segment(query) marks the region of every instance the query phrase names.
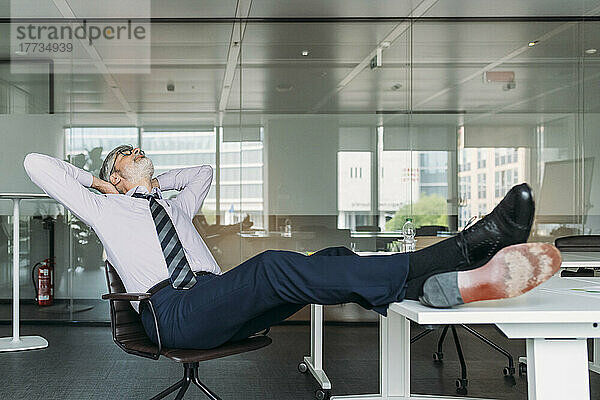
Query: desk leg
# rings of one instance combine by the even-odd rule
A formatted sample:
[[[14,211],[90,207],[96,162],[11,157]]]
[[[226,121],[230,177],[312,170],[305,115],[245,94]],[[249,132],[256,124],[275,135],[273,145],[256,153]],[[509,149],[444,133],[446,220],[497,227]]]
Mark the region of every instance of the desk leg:
[[[304,363],[319,384],[323,390],[331,390],[331,384],[323,369],[323,306],[319,305],[311,304],[311,352],[309,356],[304,357]],[[302,363],[299,368],[302,372]]]
[[[589,367],[590,371],[600,374],[600,339],[595,338],[594,340],[593,338],[593,361],[589,362]]]
[[[349,396],[335,396],[330,399],[335,400],[353,400],[410,399],[410,321],[397,313],[389,312],[387,318],[380,316],[380,332],[379,341],[380,365],[379,369],[380,379],[380,394]]]
[[[406,318],[396,313],[389,313],[387,318],[381,317],[382,335],[381,333],[380,338],[381,376],[381,392],[384,396],[403,397],[410,397],[410,321]]]
[[[527,339],[527,359],[528,399],[533,400],[556,399],[583,400],[590,400],[587,346],[587,339]]]
[[[8,337],[0,338],[0,352],[27,350],[44,348],[48,346],[48,342],[43,338],[39,336],[32,336],[20,337],[20,318],[19,314],[20,298],[19,265],[20,221],[19,199],[13,199],[13,337]]]

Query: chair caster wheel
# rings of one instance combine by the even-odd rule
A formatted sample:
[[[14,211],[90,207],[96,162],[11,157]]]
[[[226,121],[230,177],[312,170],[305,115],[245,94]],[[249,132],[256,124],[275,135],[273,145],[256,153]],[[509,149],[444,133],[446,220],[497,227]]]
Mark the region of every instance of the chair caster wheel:
[[[502,371],[505,377],[514,376],[515,372],[515,368],[513,367],[504,367]]]
[[[455,382],[457,389],[456,388],[456,393],[460,395],[466,395],[468,391],[467,388],[468,381],[467,379],[458,378]]]
[[[297,367],[299,372],[304,374],[305,373],[308,371],[308,367],[306,363],[304,362],[300,362]]]
[[[332,397],[331,396],[330,390],[319,389],[315,391],[315,398],[318,400],[328,400]]]
[[[433,360],[436,361],[442,361],[443,359],[443,352],[434,352],[433,355]]]
[[[527,374],[527,364],[523,363],[524,362],[519,362],[518,368],[519,376],[522,376]]]

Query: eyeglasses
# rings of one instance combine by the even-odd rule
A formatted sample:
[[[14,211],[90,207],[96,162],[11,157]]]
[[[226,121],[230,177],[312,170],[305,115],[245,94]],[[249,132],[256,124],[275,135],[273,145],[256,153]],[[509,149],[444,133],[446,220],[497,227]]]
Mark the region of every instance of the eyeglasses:
[[[118,155],[128,156],[132,154],[133,154],[134,148],[133,146],[129,145],[123,149],[117,152],[114,159],[112,167],[110,171],[109,176],[115,171],[115,166]],[[143,150],[139,149],[139,154],[141,155],[145,155],[145,153]]]

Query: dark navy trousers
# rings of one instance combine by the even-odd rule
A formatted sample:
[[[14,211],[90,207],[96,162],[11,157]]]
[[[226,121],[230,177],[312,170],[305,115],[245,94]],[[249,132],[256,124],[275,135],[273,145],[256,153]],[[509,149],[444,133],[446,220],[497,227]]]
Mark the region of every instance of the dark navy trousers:
[[[175,290],[170,285],[161,289],[152,296],[151,301],[156,311],[162,344],[166,347],[203,349],[214,348],[228,341],[240,340],[282,321],[308,304],[327,304],[356,303],[367,309],[372,309],[386,316],[388,304],[404,299],[409,265],[407,254],[367,256],[362,257],[341,246],[322,250],[310,256],[288,251],[266,251],[251,258],[222,275],[206,275],[197,277],[197,284],[186,290]],[[151,340],[157,342],[152,313],[142,302],[140,309],[143,325]]]

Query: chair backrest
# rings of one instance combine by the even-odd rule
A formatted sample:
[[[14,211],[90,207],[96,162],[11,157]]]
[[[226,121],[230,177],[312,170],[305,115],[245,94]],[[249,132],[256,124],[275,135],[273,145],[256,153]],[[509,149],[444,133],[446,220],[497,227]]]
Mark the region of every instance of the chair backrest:
[[[129,301],[120,301],[110,300],[110,312],[112,333],[114,342],[122,349],[128,353],[152,359],[159,359],[158,346],[151,342],[146,333],[142,324],[140,316],[133,308]],[[126,292],[123,282],[112,265],[107,260],[106,265],[106,276],[109,293],[124,293]]]
[[[448,231],[448,227],[444,226],[436,225],[424,225],[416,229],[416,236],[436,236],[438,231]]]
[[[575,235],[571,236],[560,237],[555,239],[555,245],[560,251],[565,252],[600,252],[600,235]]]
[[[379,226],[375,225],[369,225],[365,226],[357,226],[355,227],[355,231],[360,232],[380,232],[381,230],[381,228]]]

